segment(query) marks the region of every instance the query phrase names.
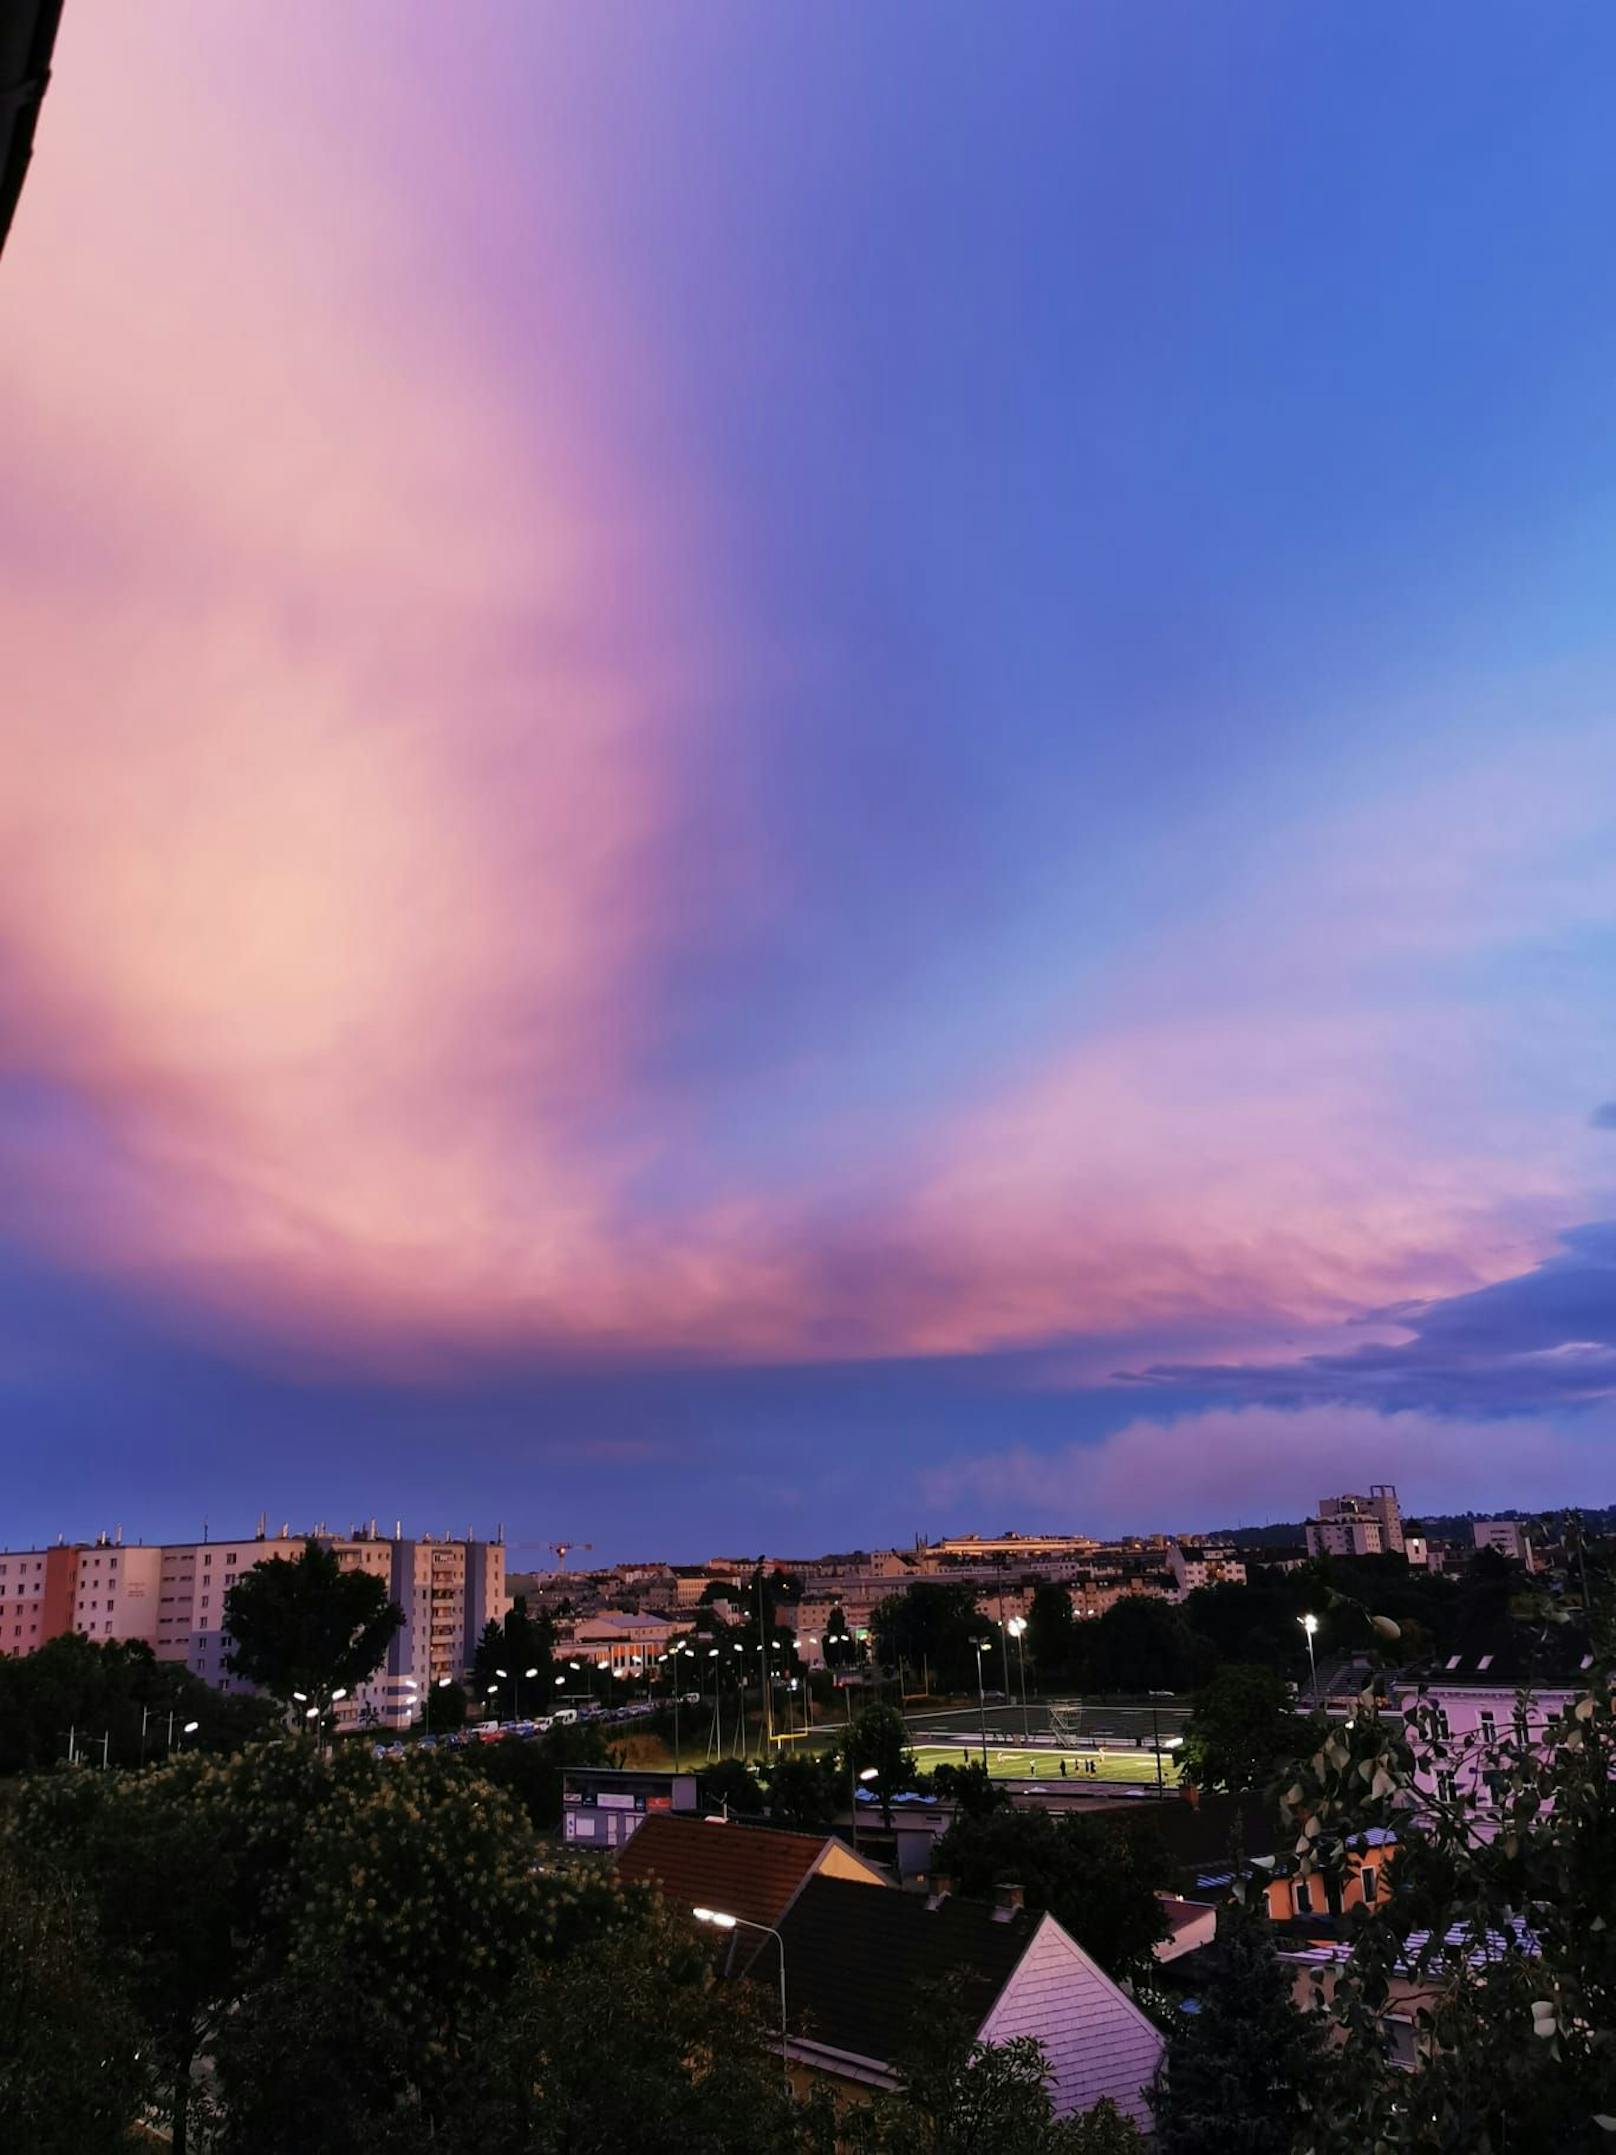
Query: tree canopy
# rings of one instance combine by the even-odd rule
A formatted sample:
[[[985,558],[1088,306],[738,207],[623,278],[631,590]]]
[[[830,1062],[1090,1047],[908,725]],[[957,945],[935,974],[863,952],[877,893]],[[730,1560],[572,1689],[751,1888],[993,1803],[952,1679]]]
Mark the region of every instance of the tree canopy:
[[[94,1641],[70,1632],[52,1639],[30,1655],[0,1658],[0,1774],[13,1774],[65,1760],[70,1729],[79,1750],[111,1765],[133,1766],[165,1756],[171,1744],[229,1752],[278,1721],[277,1709],[267,1700],[222,1694],[192,1675],[182,1664],[159,1660],[143,1641]]]
[[[0,1844],[0,2112],[6,2145],[29,2155],[111,2155],[130,2146],[129,2135],[149,2083],[141,2050],[141,2029],[125,1987],[126,1966],[102,1937],[91,1898],[43,1854]]]
[[[1171,2018],[1167,2058],[1154,2101],[1160,2155],[1290,2155],[1301,2141],[1320,2082],[1325,2027],[1321,2017],[1294,2002],[1291,1975],[1280,1961],[1266,1917],[1255,1907],[1235,1901],[1225,1906],[1218,1923],[1216,1976],[1200,1986],[1194,2013],[1180,2009]]]
[[[974,1640],[997,1636],[994,1625],[976,1609],[977,1589],[970,1585],[930,1579],[917,1581],[875,1605],[871,1625],[880,1659],[887,1665],[903,1665],[918,1675],[929,1670],[933,1683],[949,1690],[975,1686]],[[997,1683],[1003,1685],[1003,1673],[998,1671]]]
[[[1289,1685],[1270,1668],[1230,1663],[1221,1667],[1195,1695],[1179,1767],[1184,1778],[1197,1787],[1238,1796],[1266,1787],[1275,1780],[1285,1765],[1307,1747],[1315,1724],[1296,1712]]]
[[[1150,1820],[1132,1816],[1116,1821],[1070,1813],[1057,1818],[1046,1811],[998,1810],[977,1816],[959,1815],[938,1845],[933,1869],[954,1879],[958,1891],[970,1897],[989,1898],[1001,1880],[1021,1883],[1029,1910],[1052,1913],[1072,1937],[1112,1975],[1125,1975],[1143,1963],[1166,1928],[1155,1888],[1164,1881],[1165,1862]]]
[[[272,1558],[247,1570],[225,1596],[224,1621],[231,1643],[225,1666],[234,1674],[256,1684],[285,1704],[301,1691],[316,1709],[326,1707],[337,1689],[351,1690],[375,1673],[405,1615],[389,1598],[385,1584],[368,1571],[344,1568],[335,1554],[310,1538],[296,1558]]]

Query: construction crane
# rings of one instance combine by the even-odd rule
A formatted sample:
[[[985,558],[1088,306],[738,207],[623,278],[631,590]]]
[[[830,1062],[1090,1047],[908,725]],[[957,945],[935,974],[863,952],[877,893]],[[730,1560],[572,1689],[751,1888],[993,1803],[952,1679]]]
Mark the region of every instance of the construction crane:
[[[592,1552],[593,1544],[587,1541],[581,1542],[561,1540],[548,1542],[526,1541],[516,1544],[519,1549],[542,1548],[555,1556],[561,1570],[565,1573],[568,1554],[576,1549]]]

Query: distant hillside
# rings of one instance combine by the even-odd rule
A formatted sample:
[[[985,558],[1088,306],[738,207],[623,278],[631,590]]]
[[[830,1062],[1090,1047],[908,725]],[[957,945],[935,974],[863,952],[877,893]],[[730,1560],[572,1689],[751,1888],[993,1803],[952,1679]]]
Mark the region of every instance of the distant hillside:
[[[1423,1514],[1405,1519],[1405,1527],[1438,1541],[1468,1543],[1471,1538],[1475,1519],[1527,1520],[1564,1517],[1564,1509],[1548,1513],[1503,1506],[1487,1510],[1447,1514]],[[1216,1529],[1209,1532],[1206,1538],[1253,1548],[1299,1546],[1305,1541],[1304,1522],[1299,1521]],[[1572,1507],[1588,1531],[1597,1536],[1616,1535],[1616,1506]]]

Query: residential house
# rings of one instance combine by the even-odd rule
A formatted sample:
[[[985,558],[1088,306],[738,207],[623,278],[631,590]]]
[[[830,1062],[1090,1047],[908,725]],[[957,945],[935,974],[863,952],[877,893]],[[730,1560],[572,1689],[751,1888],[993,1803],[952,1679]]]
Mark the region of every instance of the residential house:
[[[740,1928],[726,1935],[725,1972],[739,1973],[767,1943],[757,1932],[778,1927],[810,1879],[823,1875],[850,1886],[873,1887],[896,1896],[896,1889],[885,1872],[834,1837],[785,1831],[710,1818],[697,1819],[660,1811],[646,1817],[615,1858],[618,1875],[628,1882],[656,1885],[670,1902],[687,1910],[706,1909],[734,1918]]]
[[[1152,2122],[1146,2091],[1159,2069],[1165,2042],[1156,2026],[1051,1917],[1028,1914],[1017,1887],[1002,1888],[996,1904],[962,1900],[948,1893],[863,1892],[843,1878],[819,1873],[808,1879],[777,1926],[783,1943],[790,2035],[786,2050],[800,2086],[817,2077],[852,2101],[897,2088],[918,2016],[952,2005],[963,2014],[975,2039],[992,2044],[1032,2036],[1044,2048],[1055,2112],[1064,2117],[1091,2108],[1105,2096],[1147,2132]]]

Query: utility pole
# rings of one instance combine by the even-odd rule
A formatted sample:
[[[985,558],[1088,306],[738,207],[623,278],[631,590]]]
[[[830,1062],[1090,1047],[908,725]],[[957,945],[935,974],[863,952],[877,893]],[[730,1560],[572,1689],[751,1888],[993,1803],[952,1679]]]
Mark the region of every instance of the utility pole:
[[[760,1554],[756,1569],[756,1593],[759,1635],[761,1712],[760,1735],[761,1756],[766,1760],[769,1756],[772,1733],[772,1703],[766,1617],[766,1597],[764,1581],[764,1556]]]

